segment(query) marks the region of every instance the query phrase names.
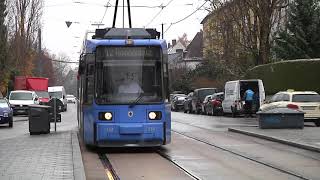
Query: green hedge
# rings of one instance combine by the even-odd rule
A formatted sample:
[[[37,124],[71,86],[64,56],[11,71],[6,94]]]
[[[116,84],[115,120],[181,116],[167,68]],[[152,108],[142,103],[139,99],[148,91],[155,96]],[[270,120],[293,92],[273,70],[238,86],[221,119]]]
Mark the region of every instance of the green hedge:
[[[275,63],[257,66],[247,71],[245,78],[250,79],[262,79],[266,90],[266,93],[271,95],[277,92],[287,90],[287,89],[316,91],[320,94],[320,59],[314,59],[310,60],[297,60],[283,61]]]

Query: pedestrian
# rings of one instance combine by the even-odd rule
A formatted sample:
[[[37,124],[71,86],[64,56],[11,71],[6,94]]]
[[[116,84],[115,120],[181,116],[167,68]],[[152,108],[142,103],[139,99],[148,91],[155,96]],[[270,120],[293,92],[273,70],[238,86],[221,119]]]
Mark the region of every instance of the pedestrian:
[[[246,90],[244,94],[245,106],[244,104],[245,114],[247,116],[252,117],[252,107],[254,99],[254,90],[253,92],[250,88]]]

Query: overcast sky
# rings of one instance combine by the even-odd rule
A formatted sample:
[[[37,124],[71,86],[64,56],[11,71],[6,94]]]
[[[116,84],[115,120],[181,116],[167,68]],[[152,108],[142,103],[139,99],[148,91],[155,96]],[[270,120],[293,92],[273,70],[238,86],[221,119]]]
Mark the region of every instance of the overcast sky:
[[[99,23],[104,18],[102,22],[105,26],[103,27],[111,27],[113,19],[114,7],[107,8],[103,5],[110,3],[110,5],[115,5],[116,0],[45,0],[43,19],[43,46],[52,53],[57,54],[63,53],[70,57],[72,61],[78,61],[79,53],[86,30],[93,30],[98,27],[90,24]],[[206,0],[130,0],[131,6],[151,6],[151,8],[132,7],[131,10],[133,27],[150,27],[157,28],[158,31],[161,31],[161,24],[164,23],[164,31],[169,27],[171,23],[179,21],[190,14],[202,5]],[[200,23],[207,14],[208,12],[204,10],[200,10],[185,20],[170,27],[164,35],[165,39],[169,41],[180,36],[186,32],[190,41],[198,31],[199,32],[202,27]],[[118,8],[117,27],[123,27],[122,8]],[[161,9],[159,6],[168,4],[170,1],[170,4],[162,10],[160,14],[152,21],[153,18],[159,13]],[[68,29],[64,21],[70,21],[74,22]],[[127,13],[125,15],[125,27],[128,27]],[[122,0],[120,0],[118,5],[122,5]]]

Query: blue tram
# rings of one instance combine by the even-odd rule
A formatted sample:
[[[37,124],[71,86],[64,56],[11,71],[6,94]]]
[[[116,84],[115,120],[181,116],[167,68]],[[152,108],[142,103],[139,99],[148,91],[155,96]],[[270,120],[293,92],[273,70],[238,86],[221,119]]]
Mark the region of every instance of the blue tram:
[[[160,146],[170,143],[171,139],[171,117],[170,106],[168,103],[168,65],[167,46],[165,40],[159,40],[160,33],[152,29],[126,28],[111,28],[109,29],[97,29],[95,35],[89,40],[85,40],[84,46],[79,65],[78,96],[80,99],[78,106],[78,118],[80,134],[85,144],[90,146],[105,147],[144,146]]]

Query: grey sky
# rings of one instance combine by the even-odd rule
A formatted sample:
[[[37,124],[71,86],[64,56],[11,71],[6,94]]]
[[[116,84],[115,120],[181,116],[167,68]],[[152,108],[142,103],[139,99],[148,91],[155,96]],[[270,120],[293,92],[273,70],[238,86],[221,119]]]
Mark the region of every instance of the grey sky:
[[[46,48],[52,53],[58,54],[63,53],[69,56],[73,61],[77,61],[83,38],[86,30],[93,30],[97,27],[90,25],[101,21],[106,9],[104,6],[109,2],[113,6],[116,0],[45,0],[45,6],[43,16],[43,39],[44,47]],[[175,22],[187,16],[203,4],[206,0],[130,0],[131,6],[160,6],[161,4],[165,5],[172,1],[168,7],[164,8],[160,14],[152,21],[148,27],[152,27],[157,28],[158,31],[161,31],[161,23],[165,24],[164,29],[166,30],[172,22]],[[188,33],[188,39],[192,39],[195,34],[200,31],[201,27],[200,23],[207,14],[206,10],[200,10],[184,21],[174,25],[173,24],[164,36],[167,41],[182,35],[184,33]],[[145,27],[161,9],[160,7],[152,8],[133,8],[131,9],[132,15],[132,21],[133,27]],[[114,7],[108,7],[103,23],[108,27],[112,26]],[[117,27],[122,27],[122,8],[118,9],[117,23]],[[64,21],[71,21],[75,22],[68,29]],[[127,14],[125,14],[125,26],[128,27]],[[122,0],[120,0],[118,5],[122,5]],[[124,12],[128,12],[126,8]]]

